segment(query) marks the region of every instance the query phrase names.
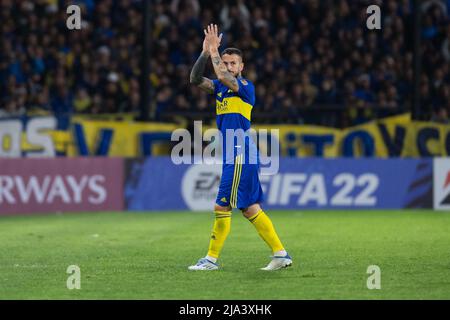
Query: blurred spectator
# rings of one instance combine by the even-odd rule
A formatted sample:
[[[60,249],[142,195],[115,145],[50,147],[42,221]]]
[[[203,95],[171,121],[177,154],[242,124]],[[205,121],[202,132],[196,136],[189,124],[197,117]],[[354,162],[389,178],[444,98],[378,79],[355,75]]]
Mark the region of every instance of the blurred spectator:
[[[79,88],[76,93],[74,101],[74,106],[75,112],[80,113],[84,113],[89,112],[92,103],[91,98],[88,94],[86,89],[84,88]]]
[[[423,72],[421,82],[421,103],[420,107],[432,120],[442,123],[448,123],[448,109],[450,94],[449,52],[450,28],[450,18],[449,20],[450,5],[450,1],[432,0],[428,0],[423,2],[422,6],[423,20],[422,44],[423,48],[422,63]]]
[[[17,103],[16,100],[7,98],[3,100],[4,108],[0,109],[0,118],[20,117],[21,116],[25,114],[25,108]]]
[[[450,124],[450,122],[448,108],[440,108],[440,109],[434,112],[431,121],[432,121],[443,124]]]

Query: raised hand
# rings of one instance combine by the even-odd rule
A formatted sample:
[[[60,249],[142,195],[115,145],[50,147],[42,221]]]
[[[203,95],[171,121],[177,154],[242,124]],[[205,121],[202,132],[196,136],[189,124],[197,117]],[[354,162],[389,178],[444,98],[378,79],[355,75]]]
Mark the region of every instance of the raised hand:
[[[216,51],[217,51],[220,45],[222,38],[223,34],[221,33],[219,36],[218,32],[218,28],[216,24],[212,24],[208,25],[206,30],[204,30],[205,36],[206,45],[209,47],[209,52]],[[205,46],[205,41],[204,44]]]

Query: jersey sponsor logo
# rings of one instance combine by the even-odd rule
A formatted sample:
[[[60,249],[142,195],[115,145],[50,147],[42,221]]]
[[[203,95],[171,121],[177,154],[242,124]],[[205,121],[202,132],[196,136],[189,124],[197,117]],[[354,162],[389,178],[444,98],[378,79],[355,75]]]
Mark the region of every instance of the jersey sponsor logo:
[[[216,114],[218,115],[232,113],[236,113],[240,114],[246,118],[247,120],[251,121],[251,112],[253,107],[250,103],[245,102],[239,97],[225,97],[222,102],[216,99]]]
[[[228,100],[224,100],[221,102],[217,101],[217,112],[218,114],[227,110],[228,104]]]

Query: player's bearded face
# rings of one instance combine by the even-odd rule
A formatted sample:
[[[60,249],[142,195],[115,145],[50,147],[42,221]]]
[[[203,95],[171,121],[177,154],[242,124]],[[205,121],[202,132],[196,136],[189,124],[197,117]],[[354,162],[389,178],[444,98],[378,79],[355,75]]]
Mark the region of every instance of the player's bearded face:
[[[222,60],[227,68],[227,69],[232,75],[236,77],[239,76],[243,69],[244,65],[241,59],[241,57],[235,54],[225,54],[222,56]]]

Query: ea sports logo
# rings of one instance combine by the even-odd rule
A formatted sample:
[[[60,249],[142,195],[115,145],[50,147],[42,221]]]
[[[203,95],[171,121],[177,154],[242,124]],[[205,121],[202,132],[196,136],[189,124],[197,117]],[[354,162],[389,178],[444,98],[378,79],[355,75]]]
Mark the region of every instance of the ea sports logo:
[[[198,211],[205,210],[205,211],[212,210],[217,195],[221,174],[221,164],[215,164],[211,165],[203,164],[191,165],[184,175],[182,181],[182,195],[185,202],[189,209]]]

